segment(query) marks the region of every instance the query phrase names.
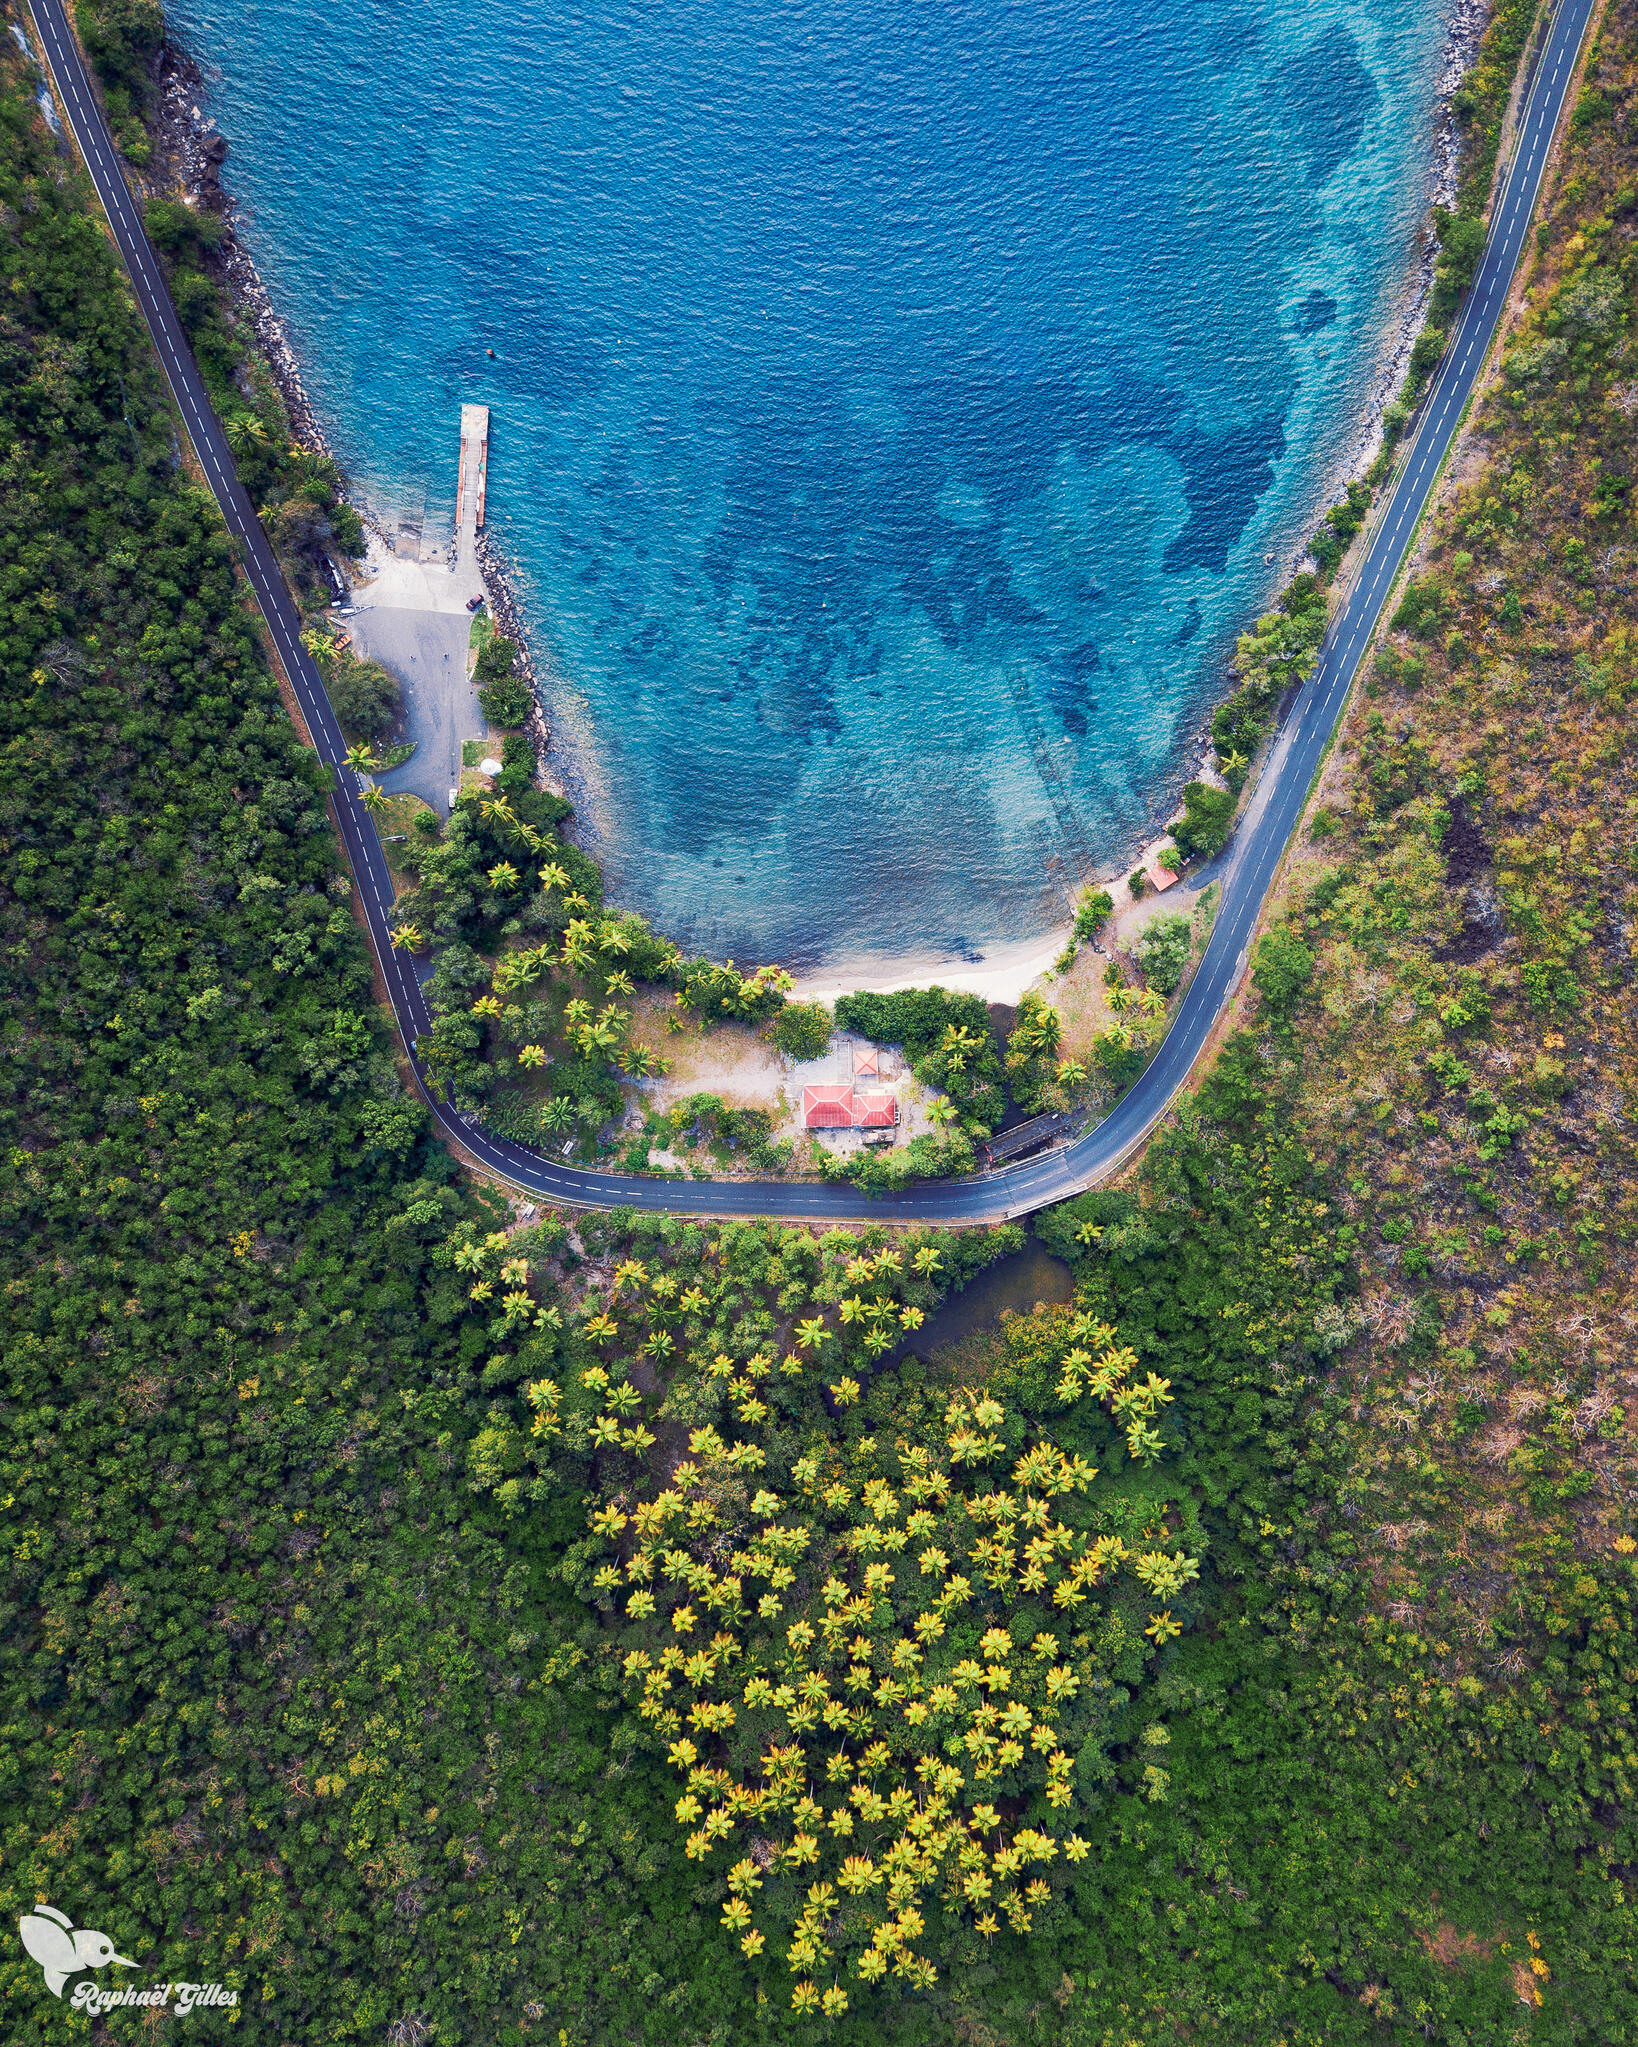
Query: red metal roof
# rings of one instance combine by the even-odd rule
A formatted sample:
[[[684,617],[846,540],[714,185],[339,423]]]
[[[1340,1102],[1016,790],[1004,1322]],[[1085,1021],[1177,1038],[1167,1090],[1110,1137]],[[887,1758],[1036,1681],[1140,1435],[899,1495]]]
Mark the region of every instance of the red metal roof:
[[[898,1123],[898,1102],[891,1090],[858,1095],[848,1084],[804,1086],[803,1095],[804,1125],[810,1129],[837,1128],[892,1128]]]
[[[870,1128],[894,1127],[898,1119],[898,1106],[896,1098],[889,1090],[867,1094],[855,1094],[854,1103],[857,1127]]]
[[[806,1128],[854,1128],[854,1100],[851,1086],[844,1084],[835,1086],[821,1085],[805,1085],[803,1099],[804,1121]]]

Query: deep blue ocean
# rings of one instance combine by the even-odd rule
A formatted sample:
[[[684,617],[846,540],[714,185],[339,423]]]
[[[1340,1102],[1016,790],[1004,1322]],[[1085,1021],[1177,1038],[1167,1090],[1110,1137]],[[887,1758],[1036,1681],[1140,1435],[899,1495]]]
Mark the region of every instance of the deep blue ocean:
[[[687,943],[802,965],[881,954],[986,952],[1061,924],[1080,875],[1123,859],[1197,749],[1233,637],[1276,589],[1352,452],[1416,259],[1444,22],[1438,0],[946,1],[780,0],[756,9],[708,0],[438,0],[172,0],[170,13],[208,69],[244,234],[287,321],[334,444],[384,518],[451,519],[460,402],[493,407],[488,519],[517,563],[558,745],[615,896]]]

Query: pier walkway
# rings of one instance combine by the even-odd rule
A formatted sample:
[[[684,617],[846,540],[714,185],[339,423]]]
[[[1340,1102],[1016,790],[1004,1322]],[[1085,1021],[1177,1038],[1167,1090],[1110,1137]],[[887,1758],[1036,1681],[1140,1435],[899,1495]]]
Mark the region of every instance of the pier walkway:
[[[475,404],[462,404],[455,537],[457,574],[466,569],[477,575],[476,538],[484,523],[490,408]]]

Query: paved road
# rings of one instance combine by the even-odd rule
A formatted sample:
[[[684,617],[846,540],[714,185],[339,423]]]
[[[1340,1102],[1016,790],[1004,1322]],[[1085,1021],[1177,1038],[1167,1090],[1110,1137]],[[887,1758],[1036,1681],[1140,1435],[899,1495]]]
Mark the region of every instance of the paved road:
[[[1134,1150],[1181,1088],[1238,981],[1256,920],[1384,603],[1483,363],[1529,229],[1536,196],[1594,0],[1560,0],[1530,82],[1485,255],[1389,503],[1369,541],[1366,556],[1238,831],[1212,936],[1172,1027],[1149,1067],[1108,1118],[1074,1145],[1022,1165],[963,1181],[924,1184],[905,1194],[868,1202],[848,1186],[721,1182],[666,1182],[559,1164],[520,1144],[496,1139],[429,1095],[438,1126],[497,1175],[549,1200],[601,1207],[619,1204],[684,1213],[955,1223],[994,1222],[1030,1212],[1098,1182]],[[300,642],[298,613],[235,469],[64,18],[62,0],[29,0],[65,109],[125,261],[189,435],[230,528],[320,757],[336,771],[335,812],[406,1053],[431,1020],[409,958],[390,945],[388,917],[394,895],[379,841],[344,763],[345,745],[316,669]]]

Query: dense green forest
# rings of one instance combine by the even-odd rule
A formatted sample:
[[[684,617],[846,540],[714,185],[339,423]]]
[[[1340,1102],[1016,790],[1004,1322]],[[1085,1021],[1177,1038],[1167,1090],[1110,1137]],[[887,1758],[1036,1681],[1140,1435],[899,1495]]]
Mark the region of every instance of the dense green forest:
[[[1574,974],[1617,1014],[1630,976],[1543,919],[1536,954],[1421,977],[1430,1032],[1398,1097],[1364,1072],[1341,1122],[1335,1029],[1364,1061],[1406,1041],[1400,977],[1451,941],[1411,890],[1511,784],[1468,778],[1403,725],[1480,687],[1477,553],[1532,498],[1482,492],[1414,599],[1389,666],[1395,726],[1364,727],[1286,923],[1258,957],[1256,1011],[1126,1191],[1093,1193],[1037,1220],[1039,1238],[1073,1266],[1077,1298],[925,1359],[915,1349],[931,1311],[1023,1234],[851,1232],[530,1213],[457,1175],[395,1071],[314,766],[286,722],[214,509],[186,475],[145,335],[72,163],[55,149],[12,38],[0,40],[0,585],[3,1381],[0,1386],[0,1908],[49,1902],[141,1962],[140,1981],[221,1979],[240,1990],[239,2034],[267,2043],[940,2042],[1618,2042],[1634,2036],[1634,1557],[1619,1404],[1599,1403],[1601,1356],[1626,1353],[1624,1252],[1599,1229],[1628,1168],[1560,1083],[1609,1065],[1618,1032],[1481,1062],[1515,1012],[1567,1040],[1582,1013],[1559,989]],[[1596,562],[1556,526],[1508,572],[1593,794],[1617,791],[1624,655],[1601,639],[1560,646]],[[1616,8],[1552,236],[1574,291],[1586,249],[1616,249],[1635,9]],[[1509,378],[1509,459],[1602,405],[1621,311],[1582,359],[1594,281],[1540,314],[1548,374]],[[152,2014],[74,2015],[13,1943],[0,1963],[7,2040],[154,2038]],[[1560,1322],[1590,1314],[1591,1346],[1490,1322],[1522,1250],[1490,1216],[1538,1243]],[[1397,1110],[1439,1124],[1437,1242],[1416,1235]],[[1501,1460],[1473,1455],[1503,1420],[1502,1364],[1548,1392]],[[1529,1510],[1468,1555],[1457,1524],[1510,1488]],[[1617,544],[1625,467],[1615,418],[1597,470]],[[1503,1145],[1526,1097],[1556,1109]],[[1375,1036],[1341,999],[1369,981]],[[1525,847],[1510,876],[1567,872]],[[1555,803],[1585,800],[1542,756]],[[1540,912],[1510,878],[1507,915]]]

